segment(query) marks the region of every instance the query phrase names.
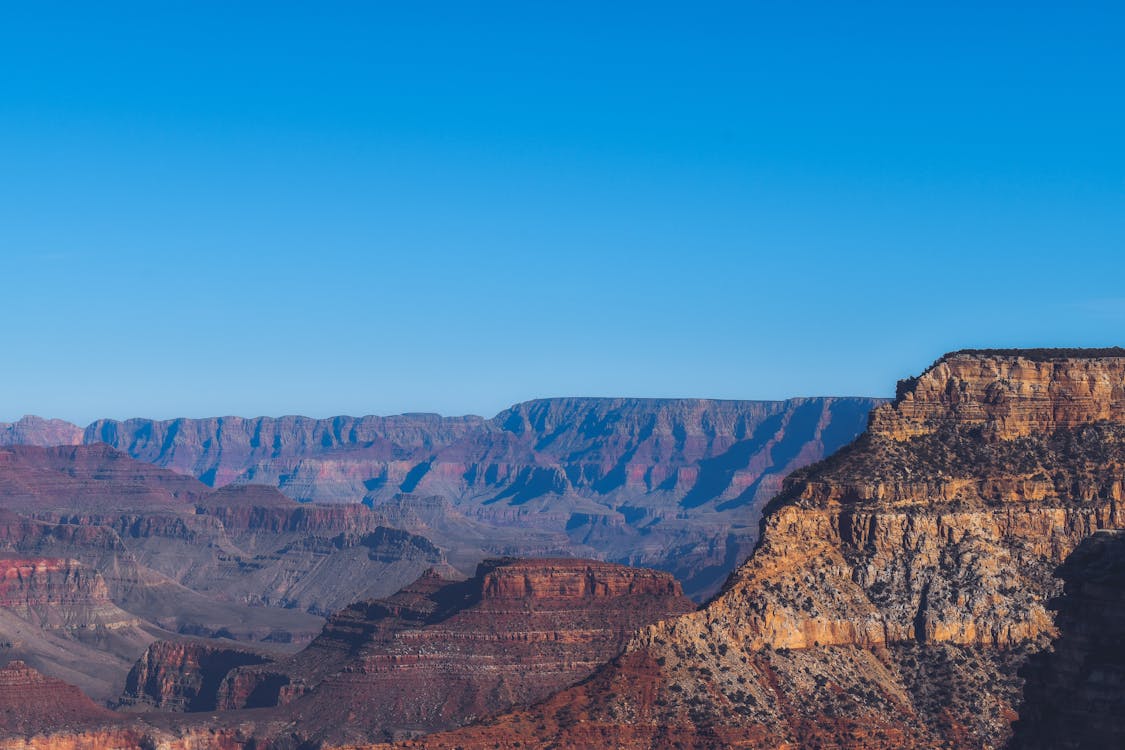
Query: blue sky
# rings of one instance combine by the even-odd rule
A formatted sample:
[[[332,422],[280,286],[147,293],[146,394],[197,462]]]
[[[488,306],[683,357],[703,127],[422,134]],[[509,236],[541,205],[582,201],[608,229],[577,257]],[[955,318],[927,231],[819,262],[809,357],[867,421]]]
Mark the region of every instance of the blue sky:
[[[825,394],[883,395],[946,350],[972,346],[1121,345],[1125,311],[1125,7],[1120,4],[712,3],[400,3],[42,3],[0,5],[0,335],[0,421],[31,412],[86,422],[96,417],[439,412],[492,414],[512,402],[545,395],[606,395],[765,398]]]

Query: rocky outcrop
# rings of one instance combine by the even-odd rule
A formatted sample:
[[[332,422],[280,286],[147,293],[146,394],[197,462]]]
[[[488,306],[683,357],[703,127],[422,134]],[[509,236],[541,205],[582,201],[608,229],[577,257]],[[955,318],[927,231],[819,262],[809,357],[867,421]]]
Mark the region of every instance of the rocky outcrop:
[[[988,440],[1008,440],[1101,422],[1125,423],[1125,387],[1122,376],[1125,365],[1125,348],[1069,350],[964,350],[942,358],[920,378],[900,385],[900,397],[893,405],[881,409],[872,417],[872,432],[898,441],[939,431],[943,426],[953,425],[961,429],[984,428]]]
[[[216,709],[218,687],[230,671],[238,667],[262,664],[271,660],[272,656],[229,643],[194,640],[159,641],[151,645],[130,671],[119,703],[120,707],[180,711],[209,711]]]
[[[26,559],[0,559],[0,605],[6,612],[38,627],[51,630],[93,630],[99,628],[113,629],[139,624],[138,619],[121,610],[111,601],[105,581],[98,572],[74,560],[43,558]]]
[[[484,725],[419,740],[418,747],[566,746],[644,748],[678,743],[686,747],[1000,747],[1007,741],[1020,699],[1020,667],[1057,634],[1047,603],[1061,590],[1051,572],[1099,528],[1122,526],[1120,486],[1125,476],[1125,422],[1116,405],[1125,379],[1125,352],[960,352],[943,358],[922,375],[903,384],[895,403],[878,408],[864,437],[826,461],[792,475],[784,492],[768,506],[755,554],[727,582],[721,595],[701,611],[644,629],[618,661],[590,680],[539,705]]]
[[[694,609],[676,581],[666,573],[585,560],[493,560],[481,565],[473,579],[450,582],[431,572],[391,598],[352,605],[331,618],[322,635],[304,651],[284,662],[232,671],[221,690],[220,708],[282,706],[308,741],[414,734],[458,725],[516,704],[537,700],[585,677],[619,653],[636,628]]]
[[[97,571],[73,559],[47,558],[0,558],[0,657],[27,661],[37,669],[74,683],[101,700],[120,690],[119,680],[132,662],[154,637],[139,617],[120,608],[111,600],[106,582]]]
[[[1125,569],[1125,531],[1099,532],[1078,547],[1058,572],[1065,583],[1065,594],[1057,601],[1059,634],[1048,651],[1033,658],[1024,670],[1027,681],[1012,744],[1013,750],[1104,748],[1125,746]]]

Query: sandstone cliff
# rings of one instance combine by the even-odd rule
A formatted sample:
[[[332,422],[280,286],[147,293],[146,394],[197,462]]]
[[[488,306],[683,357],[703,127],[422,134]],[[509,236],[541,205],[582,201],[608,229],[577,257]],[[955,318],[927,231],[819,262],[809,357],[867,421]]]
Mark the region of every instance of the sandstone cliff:
[[[1002,747],[1020,701],[1020,667],[1057,634],[1047,602],[1060,591],[1053,570],[1094,530],[1122,526],[1121,494],[1125,471],[1125,418],[1119,409],[1125,380],[1125,351],[1082,352],[960,352],[943,358],[919,377],[903,383],[895,403],[876,408],[867,434],[831,458],[792,476],[785,491],[766,509],[760,542],[750,560],[731,577],[720,596],[699,612],[650,627],[634,640],[624,656],[590,680],[541,704],[486,724],[416,741],[417,747],[514,747],[518,744],[624,748],[689,747]]]

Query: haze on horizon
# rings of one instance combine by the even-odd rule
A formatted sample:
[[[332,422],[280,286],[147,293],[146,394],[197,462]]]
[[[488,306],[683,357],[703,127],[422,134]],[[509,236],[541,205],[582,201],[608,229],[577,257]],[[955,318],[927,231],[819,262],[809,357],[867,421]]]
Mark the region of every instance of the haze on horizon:
[[[397,413],[492,414],[531,397],[577,395],[770,399],[807,395],[884,395],[948,349],[995,346],[1103,346],[1123,343],[1125,252],[1125,50],[1120,43],[1125,7],[1118,4],[959,4],[939,9],[811,3],[579,4],[538,9],[515,3],[409,5],[245,3],[236,8],[188,3],[32,4],[0,10],[0,213],[0,310],[3,314],[0,422],[31,413],[85,424],[99,417]]]

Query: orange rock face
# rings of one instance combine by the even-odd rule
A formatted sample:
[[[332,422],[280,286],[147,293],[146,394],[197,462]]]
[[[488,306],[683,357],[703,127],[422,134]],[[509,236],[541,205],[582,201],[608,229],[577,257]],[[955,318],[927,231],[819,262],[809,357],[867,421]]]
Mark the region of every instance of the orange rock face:
[[[1125,349],[1079,351],[1079,356],[1066,357],[1050,350],[994,352],[965,351],[945,356],[912,384],[895,403],[878,407],[869,420],[871,431],[900,441],[935,431],[943,425],[953,424],[961,428],[984,427],[989,439],[1006,440],[1099,422],[1125,422]]]
[[[593,748],[724,747],[1000,748],[1007,742],[1021,697],[1020,667],[1057,633],[1048,602],[1061,591],[1053,572],[1093,531],[1125,525],[1120,502],[1125,463],[1125,351],[958,353],[942,359],[921,376],[904,384],[895,403],[876,410],[866,435],[828,460],[795,474],[766,512],[760,544],[712,603],[698,612],[647,627],[632,641],[624,656],[590,680],[535,706],[477,726],[415,740],[409,747],[466,748],[573,745]]]

